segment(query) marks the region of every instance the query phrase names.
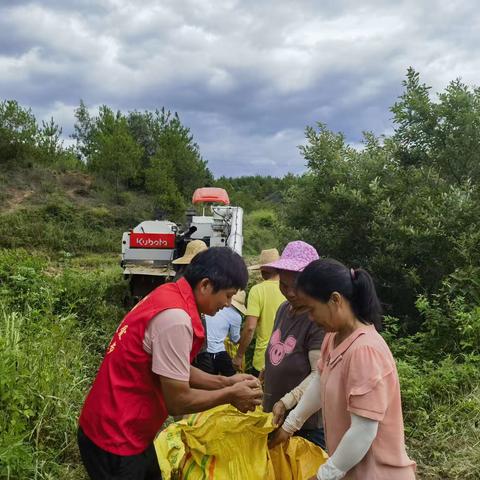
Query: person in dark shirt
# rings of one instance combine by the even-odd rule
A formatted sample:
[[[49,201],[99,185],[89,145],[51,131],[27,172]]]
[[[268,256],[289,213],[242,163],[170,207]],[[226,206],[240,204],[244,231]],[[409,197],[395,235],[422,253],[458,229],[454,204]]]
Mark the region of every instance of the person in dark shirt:
[[[295,407],[309,383],[315,374],[317,364],[324,335],[324,331],[308,318],[308,314],[298,310],[298,301],[296,291],[296,280],[301,271],[310,263],[320,257],[314,247],[302,241],[294,241],[287,245],[278,260],[264,266],[278,271],[280,278],[280,289],[287,300],[278,309],[274,323],[273,330],[265,355],[265,369],[263,373],[264,387],[264,396],[263,407],[266,412],[273,411],[275,424],[280,425],[283,421],[287,412]],[[320,414],[317,412],[308,419],[297,434],[324,448],[325,444],[322,424]]]

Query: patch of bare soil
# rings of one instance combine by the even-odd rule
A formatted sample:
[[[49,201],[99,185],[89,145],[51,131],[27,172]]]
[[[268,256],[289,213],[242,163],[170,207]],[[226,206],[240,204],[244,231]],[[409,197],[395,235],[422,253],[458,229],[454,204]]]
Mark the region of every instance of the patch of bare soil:
[[[11,213],[19,209],[22,205],[34,192],[33,190],[27,190],[11,188],[7,188],[6,192],[7,196],[5,208],[2,209],[4,213]]]
[[[78,199],[78,197],[83,197],[81,198],[89,197],[91,189],[92,183],[92,179],[89,175],[77,172],[71,172],[59,175],[59,181],[65,190],[65,191],[71,198]]]

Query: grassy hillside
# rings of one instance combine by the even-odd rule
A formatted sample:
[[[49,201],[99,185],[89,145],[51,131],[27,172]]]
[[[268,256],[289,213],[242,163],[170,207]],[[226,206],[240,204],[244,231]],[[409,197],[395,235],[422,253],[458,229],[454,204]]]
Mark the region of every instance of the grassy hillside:
[[[139,192],[132,193],[127,191],[121,192],[119,197],[105,184],[81,172],[62,172],[40,167],[21,169],[0,173],[0,182],[2,196],[0,210],[0,245],[10,248],[23,247],[56,254],[64,252],[69,254],[94,253],[119,253],[121,233],[125,230],[138,224],[142,219],[151,218],[153,210],[151,198]]]

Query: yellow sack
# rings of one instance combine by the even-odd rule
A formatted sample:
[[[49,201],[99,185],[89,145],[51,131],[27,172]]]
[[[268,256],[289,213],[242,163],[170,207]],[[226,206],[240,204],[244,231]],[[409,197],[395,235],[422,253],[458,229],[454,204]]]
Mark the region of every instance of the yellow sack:
[[[238,344],[235,344],[231,342],[231,340],[227,337],[224,342],[225,347],[226,351],[230,357],[231,358],[233,359],[236,355],[238,350]],[[241,370],[245,372],[245,356],[243,356],[242,359],[242,365]]]
[[[226,351],[231,358],[235,357],[238,349],[238,344],[236,344],[232,343],[230,339],[227,337],[224,342],[225,347]]]
[[[328,455],[321,448],[301,437],[296,436],[291,438],[287,443],[278,445],[269,451],[270,457],[274,472],[272,479],[279,480],[306,480],[315,475],[320,465],[326,462]]]
[[[276,428],[272,425],[272,414],[266,414],[259,408],[254,412],[243,414],[233,407],[224,405],[189,417],[171,425],[160,434],[154,442],[163,480],[306,480],[315,474],[319,466],[326,461],[327,456],[323,450],[302,438],[294,437],[286,444],[278,446],[269,452],[267,448],[267,435]]]

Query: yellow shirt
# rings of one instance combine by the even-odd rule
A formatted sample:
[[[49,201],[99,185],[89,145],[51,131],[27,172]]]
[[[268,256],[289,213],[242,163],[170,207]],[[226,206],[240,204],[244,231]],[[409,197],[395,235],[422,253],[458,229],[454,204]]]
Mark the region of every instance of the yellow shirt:
[[[279,306],[287,300],[280,291],[278,280],[268,280],[260,283],[251,288],[248,298],[246,315],[257,317],[258,321],[256,329],[256,342],[253,360],[253,367],[259,371],[263,369],[265,365],[265,352],[272,332],[275,316]]]

